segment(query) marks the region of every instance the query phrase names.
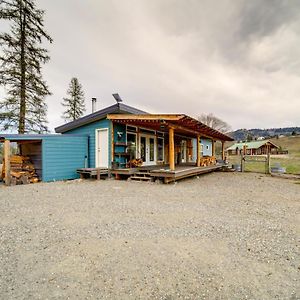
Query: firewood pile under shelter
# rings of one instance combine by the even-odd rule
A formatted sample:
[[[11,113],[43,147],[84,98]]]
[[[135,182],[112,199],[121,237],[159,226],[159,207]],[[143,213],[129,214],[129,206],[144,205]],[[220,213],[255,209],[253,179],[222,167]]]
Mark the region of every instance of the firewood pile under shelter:
[[[10,157],[10,181],[11,185],[21,184],[34,183],[38,182],[39,180],[38,176],[36,173],[34,165],[29,156],[16,155],[14,155]],[[6,168],[5,164],[5,160],[3,160],[2,173],[2,178],[5,178],[5,172]]]

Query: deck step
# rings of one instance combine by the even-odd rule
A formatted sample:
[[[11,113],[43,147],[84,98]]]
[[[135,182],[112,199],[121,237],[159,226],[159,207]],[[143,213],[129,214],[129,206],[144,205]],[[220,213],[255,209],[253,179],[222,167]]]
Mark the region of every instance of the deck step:
[[[148,171],[144,172],[146,171],[142,172],[144,171],[137,171],[139,172],[135,172],[134,174],[139,175],[148,175],[151,173]]]
[[[137,171],[139,172],[135,172],[134,175],[143,176],[150,176],[150,173],[149,172],[145,172]]]
[[[145,176],[136,176],[136,175],[129,178],[132,180],[140,180],[149,181],[153,181],[153,178],[151,177],[146,176],[148,177]]]

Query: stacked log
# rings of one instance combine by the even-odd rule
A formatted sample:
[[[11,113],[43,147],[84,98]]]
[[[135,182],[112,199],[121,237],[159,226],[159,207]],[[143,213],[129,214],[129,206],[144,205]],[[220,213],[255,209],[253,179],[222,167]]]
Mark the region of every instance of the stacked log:
[[[20,184],[35,183],[39,181],[38,177],[35,170],[34,164],[33,164],[28,156],[14,155],[13,154],[10,158],[10,163],[11,167],[10,169],[11,183],[12,185],[16,184]],[[2,178],[4,178],[5,174],[5,163],[3,160],[2,174]]]
[[[214,156],[210,156],[208,157],[202,157],[200,161],[200,166],[204,166],[203,167],[207,166],[214,165],[216,164],[216,160]]]
[[[134,167],[141,167],[143,164],[143,160],[141,159],[133,159],[131,160],[127,163],[127,167],[131,168]]]

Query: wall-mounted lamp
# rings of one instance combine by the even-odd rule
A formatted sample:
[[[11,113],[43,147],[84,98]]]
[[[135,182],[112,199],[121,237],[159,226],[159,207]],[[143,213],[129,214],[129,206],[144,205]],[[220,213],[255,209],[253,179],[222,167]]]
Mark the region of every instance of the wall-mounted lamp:
[[[124,133],[119,131],[117,132],[118,140],[121,140]]]

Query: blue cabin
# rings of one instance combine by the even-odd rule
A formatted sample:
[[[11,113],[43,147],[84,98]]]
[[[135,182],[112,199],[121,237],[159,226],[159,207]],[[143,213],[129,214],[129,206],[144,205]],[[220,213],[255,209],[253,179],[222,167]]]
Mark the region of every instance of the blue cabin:
[[[85,134],[89,136],[89,167],[94,168],[125,169],[134,167],[161,166],[169,165],[170,169],[175,169],[175,165],[192,164],[199,166],[215,163],[215,141],[221,141],[224,149],[224,142],[232,139],[228,136],[211,128],[188,116],[181,114],[164,114],[154,115],[119,102],[113,105],[56,128],[55,131],[65,136],[71,134]]]
[[[151,114],[119,102],[118,103],[55,128],[56,134],[43,135],[39,134],[13,135],[0,135],[0,141],[7,141],[19,143],[20,155],[29,156],[34,164],[37,174],[42,181],[52,181],[78,178],[77,169],[104,169],[115,175],[133,172],[139,168],[160,170],[160,178],[170,173],[174,174],[179,170],[178,177],[182,176],[182,167],[191,166],[191,171],[183,170],[183,174],[197,174],[202,171],[201,167],[216,166],[215,147],[215,141],[222,141],[222,156],[224,160],[224,142],[233,140],[232,138],[204,124],[193,118],[183,114]]]

